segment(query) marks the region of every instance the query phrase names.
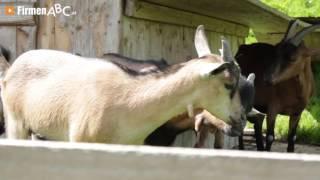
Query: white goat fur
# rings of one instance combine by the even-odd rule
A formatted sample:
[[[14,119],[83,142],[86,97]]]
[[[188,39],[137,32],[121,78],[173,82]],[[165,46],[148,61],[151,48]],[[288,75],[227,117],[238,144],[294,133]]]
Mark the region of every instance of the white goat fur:
[[[32,50],[20,55],[7,73],[2,86],[3,90],[1,94],[6,114],[7,137],[15,139],[27,139],[31,131],[41,135],[51,140],[55,140],[111,143],[130,144],[143,144],[144,139],[155,129],[173,117],[186,111],[187,106],[191,104],[195,108],[202,108],[206,109],[217,117],[229,123],[230,117],[238,120],[243,112],[238,91],[232,100],[229,93],[223,85],[231,79],[223,72],[216,75],[209,74],[222,64],[220,56],[210,55],[200,60],[198,59],[188,61],[177,71],[166,75],[162,74],[158,75],[132,76],[112,63],[95,59],[89,59],[58,51],[50,50]]]

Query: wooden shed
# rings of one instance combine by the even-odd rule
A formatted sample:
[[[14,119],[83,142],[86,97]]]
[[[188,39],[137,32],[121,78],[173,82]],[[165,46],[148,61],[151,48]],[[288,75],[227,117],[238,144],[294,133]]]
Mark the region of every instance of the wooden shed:
[[[12,51],[11,62],[20,54],[28,50],[38,48],[45,48],[56,49],[91,57],[100,57],[104,54],[112,52],[139,59],[156,59],[165,58],[170,64],[185,61],[196,56],[193,41],[195,29],[199,24],[204,24],[207,32],[211,47],[215,54],[221,46],[219,37],[224,36],[231,42],[233,52],[236,52],[239,45],[244,43],[250,27],[260,37],[266,37],[271,33],[283,33],[286,29],[290,18],[254,0],[199,0],[195,1],[185,0],[38,0],[2,0],[0,6],[0,43]],[[18,15],[18,6],[50,9],[59,3],[63,7],[70,6],[69,12],[74,12],[73,15],[67,16],[62,14],[50,15]],[[194,139],[193,132],[187,132],[179,137],[176,142],[176,146],[192,146]],[[226,138],[226,147],[230,148],[237,144],[237,140],[233,138]],[[12,15],[3,14],[8,6],[14,7],[16,12]],[[207,147],[212,147],[212,138],[207,143]]]

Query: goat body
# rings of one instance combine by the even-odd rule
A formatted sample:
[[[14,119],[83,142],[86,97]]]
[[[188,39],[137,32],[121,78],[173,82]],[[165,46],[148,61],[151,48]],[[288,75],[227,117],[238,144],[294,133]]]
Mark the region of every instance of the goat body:
[[[174,74],[161,78],[150,76],[141,76],[135,78],[122,71],[119,67],[111,63],[99,61],[91,61],[66,53],[49,50],[34,50],[21,55],[10,69],[4,81],[2,94],[5,110],[8,110],[8,137],[19,138],[26,138],[28,131],[34,132],[53,140],[61,140],[116,143],[135,144],[142,144],[143,140],[157,127],[172,117],[185,111],[185,107],[190,103],[194,103],[195,107],[201,106],[203,100],[199,96],[215,97],[219,95],[219,82],[212,80],[215,87],[211,87],[208,94],[200,88],[205,85],[195,81],[190,67],[199,67],[199,60],[190,61],[182,68]],[[224,119],[229,119],[218,109],[213,108],[212,103],[207,102],[203,104],[210,104],[208,108]],[[11,127],[15,129],[14,133],[10,134]],[[198,91],[194,90],[194,86],[199,86]],[[59,127],[58,129],[51,127]]]
[[[144,144],[150,145],[161,146],[168,146],[172,145],[178,134],[180,134],[188,130],[195,130],[195,118],[189,117],[188,113],[186,112],[171,119],[167,122],[155,130],[145,139]],[[165,60],[139,60],[127,57],[117,54],[112,53],[110,54],[105,54],[102,58],[106,60],[120,65],[128,70],[133,71],[134,74],[141,75],[152,73],[159,72],[163,70],[169,66]],[[223,132],[229,134],[234,134],[229,130],[233,130],[230,126],[223,121],[215,118],[215,117],[206,111],[198,109],[193,110],[197,117],[201,116],[201,120],[205,120],[206,121],[205,125],[204,123],[199,124],[198,131],[199,138],[194,147],[203,147],[205,141],[207,136],[207,131],[215,132],[213,133],[218,134]],[[215,147],[223,148],[223,135],[218,135],[220,136],[216,136],[215,143]]]
[[[202,108],[207,110],[218,118],[230,124],[242,124],[236,127],[242,129],[245,121],[245,114],[247,109],[242,106],[238,89],[239,71],[231,55],[229,44],[223,39],[223,57],[211,54],[204,32],[203,26],[199,26],[196,32],[195,43],[199,58],[183,63],[168,67],[163,71],[142,76],[135,73],[121,64],[85,58],[54,50],[35,50],[27,52],[19,56],[7,73],[2,84],[3,90],[1,94],[4,104],[6,115],[7,134],[8,138],[23,139],[28,138],[31,132],[53,140],[77,141],[111,143],[132,144],[142,144],[147,135],[168,120],[186,111],[186,107]]]
[[[171,119],[151,133],[145,140],[144,143],[148,145],[164,146],[168,146],[172,145],[177,135],[184,132],[188,130],[196,130],[197,138],[195,145],[195,147],[203,147],[209,131],[215,134],[215,139],[214,148],[223,148],[223,137],[222,133],[232,136],[237,136],[242,133],[238,131],[237,132],[237,128],[231,127],[223,121],[215,117],[207,111],[199,109],[194,109],[195,118],[190,117],[187,112],[186,112]],[[118,54],[105,54],[103,58],[114,63],[119,64],[124,68],[131,71],[136,75],[150,73],[158,72],[163,70],[169,66],[165,60],[138,60],[131,58],[126,57]],[[252,94],[252,98],[254,93],[252,92],[253,86],[252,82],[248,81],[241,75],[239,86],[241,99],[246,99],[242,100],[242,104],[245,108],[250,110],[252,106],[253,101],[248,94]],[[248,115],[251,116],[256,116],[256,112],[254,115]]]
[[[277,114],[281,114],[290,116],[288,139],[288,145],[287,152],[294,152],[294,145],[297,126],[302,112],[309,102],[314,90],[314,81],[311,66],[311,55],[309,49],[305,47],[302,41],[302,33],[310,32],[310,27],[306,28],[295,35],[292,35],[293,33],[292,27],[289,27],[286,36],[281,42],[274,46],[266,43],[256,43],[249,45],[241,45],[236,55],[236,58],[242,70],[243,75],[253,72],[256,74],[255,88],[256,92],[255,97],[255,106],[258,110],[267,114],[267,129],[266,150],[270,151],[272,143],[274,139],[274,132],[275,122]],[[264,150],[264,147],[262,135],[262,119],[255,121],[255,130],[258,150]]]
[[[200,58],[169,67],[165,71],[136,77],[115,63],[93,60],[54,50],[33,50],[20,55],[8,71],[2,84],[3,90],[1,94],[6,114],[7,138],[26,139],[32,132],[53,140],[96,142],[130,144],[142,144],[147,135],[171,118],[183,113],[188,106],[206,109],[220,119],[230,124],[238,123],[243,124],[246,110],[242,107],[237,87],[238,77],[237,71],[232,59],[224,58],[210,53],[204,32],[204,28],[200,26],[196,32],[195,45]],[[224,51],[229,54],[229,49]],[[231,70],[227,74],[225,70]]]

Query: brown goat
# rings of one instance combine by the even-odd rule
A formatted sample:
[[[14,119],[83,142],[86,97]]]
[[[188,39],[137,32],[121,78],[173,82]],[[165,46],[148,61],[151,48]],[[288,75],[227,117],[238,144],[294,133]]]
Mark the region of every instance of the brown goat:
[[[311,66],[311,57],[315,51],[307,48],[302,41],[305,36],[320,26],[320,25],[315,25],[305,28],[298,33],[295,32],[297,21],[290,23],[286,34],[283,40],[275,46],[264,43],[256,43],[249,45],[241,45],[236,55],[236,58],[242,70],[242,74],[248,74],[252,72],[256,74],[255,86],[256,92],[254,105],[258,110],[267,114],[267,127],[266,150],[270,151],[272,143],[274,140],[274,132],[275,122],[277,114],[281,114],[290,116],[287,152],[294,152],[294,145],[296,137],[296,131],[301,114],[303,110],[309,102],[313,93],[314,85],[314,81]],[[262,132],[262,125],[263,119],[255,121],[255,131],[258,150],[264,150],[264,146]]]

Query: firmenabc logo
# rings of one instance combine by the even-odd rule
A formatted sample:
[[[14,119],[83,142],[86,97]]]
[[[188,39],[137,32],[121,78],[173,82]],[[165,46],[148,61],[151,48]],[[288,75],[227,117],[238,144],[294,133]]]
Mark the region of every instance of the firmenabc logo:
[[[39,15],[48,16],[55,16],[59,14],[61,14],[65,16],[71,16],[76,15],[76,11],[73,11],[71,6],[62,6],[62,5],[58,3],[52,5],[54,6],[46,8],[44,7],[34,7],[12,4],[14,3],[8,4],[3,4],[2,5],[1,0],[0,1],[0,11],[4,11],[5,12],[0,12],[0,14],[8,16],[14,16],[12,15],[21,16]]]
[[[4,7],[4,11],[5,13],[3,14],[7,15],[12,16],[10,15],[15,15],[15,6],[11,5],[7,5]]]

